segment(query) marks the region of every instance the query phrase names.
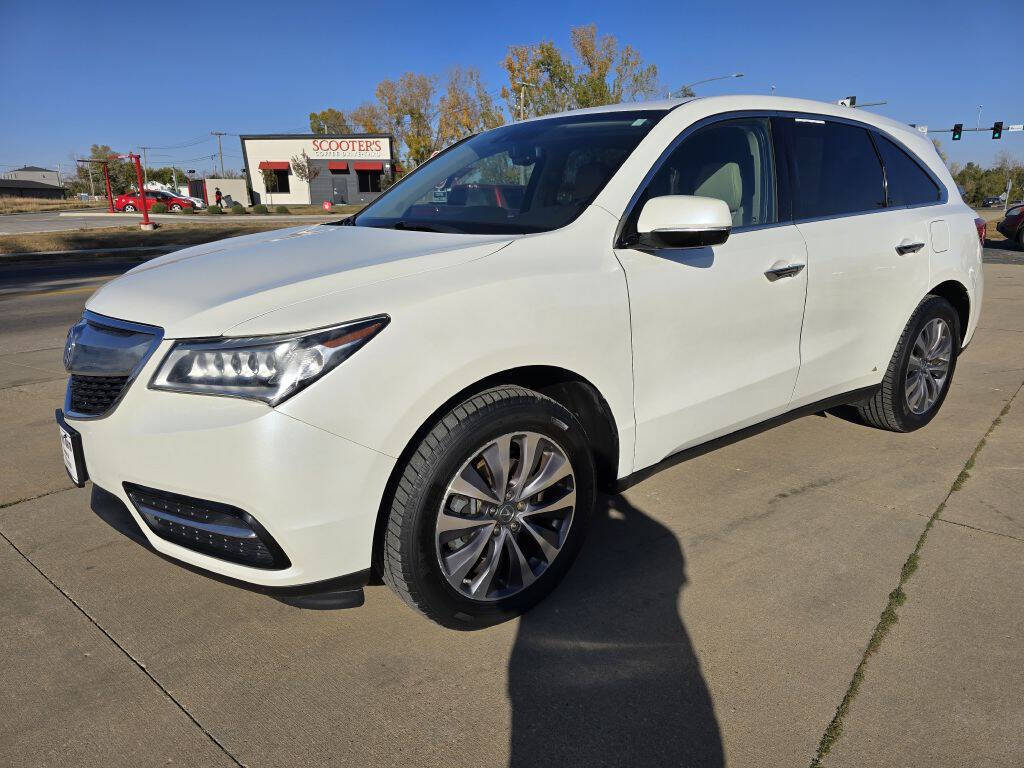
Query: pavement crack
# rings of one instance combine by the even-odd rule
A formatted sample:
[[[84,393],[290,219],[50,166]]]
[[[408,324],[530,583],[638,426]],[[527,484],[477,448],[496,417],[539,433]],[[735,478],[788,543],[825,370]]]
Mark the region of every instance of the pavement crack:
[[[0,503],[0,510],[4,509],[23,503],[46,497],[55,494],[69,490],[73,490],[74,486],[67,486],[32,496],[6,502]]]
[[[994,531],[945,518],[939,517],[938,521],[948,524],[961,527],[988,534],[1008,538],[1019,541],[1024,541],[1024,538],[1021,537]]]
[[[143,663],[134,656],[116,639],[81,605],[67,592],[51,578],[0,529],[0,537],[98,630],[154,684],[215,746],[239,768],[247,768],[221,741],[199,722],[197,718],[150,672]],[[40,498],[60,491],[53,491],[32,498]],[[9,506],[22,502],[13,502],[3,506]],[[32,499],[22,499],[27,502]]]
[[[919,566],[920,555],[930,530],[945,509],[952,494],[960,490],[968,479],[978,456],[983,449],[988,438],[1009,411],[1014,400],[1024,387],[1023,381],[1014,392],[978,442],[945,496],[928,519],[913,549],[902,566],[896,587],[889,595],[888,600],[873,631],[848,687],[832,719],[827,726],[821,738],[815,755],[810,763],[810,768],[821,768],[822,763],[842,734],[846,716],[862,685],[869,658],[877,652],[891,628],[898,620],[898,610],[906,601],[907,597],[904,588]]]

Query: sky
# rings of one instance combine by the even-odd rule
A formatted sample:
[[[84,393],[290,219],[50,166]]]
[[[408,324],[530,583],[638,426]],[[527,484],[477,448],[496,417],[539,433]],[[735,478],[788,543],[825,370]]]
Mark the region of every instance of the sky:
[[[0,172],[25,164],[69,168],[74,154],[86,155],[94,142],[122,151],[148,145],[150,164],[207,169],[217,144],[210,131],[238,133],[308,132],[308,114],[330,106],[346,110],[372,98],[376,82],[411,71],[442,76],[453,66],[476,66],[494,94],[507,81],[501,63],[508,46],[550,39],[567,51],[570,27],[590,23],[637,49],[646,62],[656,63],[664,90],[721,74],[743,72],[745,77],[696,85],[697,94],[770,93],[829,101],[855,94],[860,102],[887,101],[872,110],[901,121],[949,129],[957,121],[974,128],[982,104],[981,125],[1024,123],[1024,47],[1020,43],[1020,0],[812,2],[688,2],[684,0],[610,3],[522,0],[514,2],[303,2],[100,3],[60,0],[0,0]],[[935,133],[952,161],[989,163],[998,150],[1007,150],[1024,162],[1024,133],[1005,133],[999,142],[986,133],[966,133],[960,143]],[[239,170],[243,164],[237,135],[224,136],[225,165]],[[1009,24],[1005,39],[1000,36],[1001,22]]]

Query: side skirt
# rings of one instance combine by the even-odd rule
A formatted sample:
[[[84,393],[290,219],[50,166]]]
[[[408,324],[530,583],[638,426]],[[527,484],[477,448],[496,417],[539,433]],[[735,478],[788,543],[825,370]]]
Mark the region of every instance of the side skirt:
[[[667,468],[711,452],[782,425],[793,420],[841,406],[853,404],[871,398],[881,385],[873,385],[837,395],[805,405],[764,421],[683,450],[669,456],[653,465],[637,471],[617,481],[613,492],[620,493]]]

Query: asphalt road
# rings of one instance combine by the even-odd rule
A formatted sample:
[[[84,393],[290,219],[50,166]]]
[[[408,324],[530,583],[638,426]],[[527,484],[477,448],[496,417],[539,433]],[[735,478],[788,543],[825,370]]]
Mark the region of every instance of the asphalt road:
[[[100,228],[120,226],[130,223],[135,220],[129,216],[108,218],[98,217],[63,216],[56,211],[0,215],[0,235],[60,231],[93,228]]]
[[[88,293],[124,264],[5,268],[0,283],[0,573],[0,765],[403,766],[804,766],[810,764],[842,701],[841,734],[823,763],[828,766],[1017,766],[1024,749],[1024,513],[1024,253],[989,249],[982,322],[940,415],[926,429],[905,436],[876,431],[833,416],[803,418],[663,471],[621,495],[603,499],[582,556],[554,595],[520,621],[469,634],[443,630],[413,615],[386,587],[369,587],[361,608],[310,611],[220,583],[162,560],[112,529],[91,510],[91,489],[72,489],[61,464],[53,416],[65,386],[59,358],[66,328],[77,319]],[[899,617],[887,634],[869,643],[887,606]]]

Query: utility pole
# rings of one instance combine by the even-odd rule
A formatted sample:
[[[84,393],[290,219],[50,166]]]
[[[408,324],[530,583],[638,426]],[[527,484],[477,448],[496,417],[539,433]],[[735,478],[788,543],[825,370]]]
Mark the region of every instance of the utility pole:
[[[223,179],[225,173],[224,168],[222,145],[222,136],[226,135],[226,132],[216,131],[211,131],[211,135],[217,136],[218,146],[218,152],[220,163],[220,170],[221,176]]]
[[[147,153],[148,147],[143,146],[141,148],[143,156],[142,170],[143,172],[143,179],[144,183],[148,183],[148,175],[147,171],[148,165],[148,155]]]
[[[981,116],[983,105],[978,105],[978,111],[976,127],[976,131],[980,131]]]

